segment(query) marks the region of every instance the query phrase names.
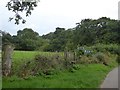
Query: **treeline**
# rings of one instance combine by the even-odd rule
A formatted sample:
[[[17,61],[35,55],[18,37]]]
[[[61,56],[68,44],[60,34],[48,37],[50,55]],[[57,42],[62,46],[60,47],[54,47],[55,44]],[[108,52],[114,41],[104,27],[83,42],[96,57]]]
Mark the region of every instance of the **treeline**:
[[[87,46],[91,46],[97,44],[120,44],[120,21],[111,19],[106,17],[101,17],[103,18],[95,19],[83,19],[80,23],[76,23],[76,27],[72,28],[71,28],[67,30],[64,28],[57,27],[55,32],[51,32],[45,35],[41,36],[36,32],[33,30],[29,28],[26,28],[22,30],[17,31],[17,35],[13,35],[12,37],[9,33],[2,32],[2,37],[3,45],[9,43],[15,44],[14,45],[16,50],[24,50],[31,51],[35,50],[46,51],[56,51],[73,50],[77,48],[77,47],[86,45]]]

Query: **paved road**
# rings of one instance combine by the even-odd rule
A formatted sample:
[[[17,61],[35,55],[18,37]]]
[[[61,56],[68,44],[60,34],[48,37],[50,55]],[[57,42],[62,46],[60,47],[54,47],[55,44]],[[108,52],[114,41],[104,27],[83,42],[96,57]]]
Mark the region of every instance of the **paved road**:
[[[120,67],[118,68],[116,68],[111,71],[107,76],[100,87],[103,88],[119,88],[119,90],[120,90],[120,82],[119,84],[120,80],[120,76],[118,79],[118,77],[120,74]]]

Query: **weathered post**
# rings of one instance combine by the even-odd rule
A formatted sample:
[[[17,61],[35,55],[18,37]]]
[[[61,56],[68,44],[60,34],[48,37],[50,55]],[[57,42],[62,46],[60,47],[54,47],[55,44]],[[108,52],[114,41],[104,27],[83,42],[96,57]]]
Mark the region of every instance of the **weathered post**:
[[[66,69],[68,66],[68,58],[67,51],[64,51],[64,55],[65,65]]]
[[[2,55],[3,53],[2,58],[2,65],[3,75],[8,76],[11,72],[12,58],[12,54],[14,49],[13,45],[9,44],[7,44],[3,46],[3,51]]]

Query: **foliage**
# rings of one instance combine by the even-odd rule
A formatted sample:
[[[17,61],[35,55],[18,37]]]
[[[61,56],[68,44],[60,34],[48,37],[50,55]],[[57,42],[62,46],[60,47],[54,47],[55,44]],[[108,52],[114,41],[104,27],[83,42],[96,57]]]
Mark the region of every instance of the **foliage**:
[[[119,65],[120,65],[120,55],[118,55],[116,60]]]
[[[77,48],[77,45],[91,45],[99,43],[108,44],[112,43],[116,43],[118,44],[120,39],[120,35],[119,37],[120,32],[118,24],[120,23],[119,21],[110,19],[105,17],[103,17],[96,20],[88,19],[86,19],[82,20],[79,24],[78,22],[74,32],[74,36],[73,41]]]
[[[52,33],[46,34],[48,35],[43,35],[42,37],[46,39],[48,39],[52,42],[50,44],[51,50],[49,51],[55,51],[62,50],[60,51],[67,50],[74,51],[78,46],[81,47],[87,45],[85,46],[90,46],[95,45],[100,43],[100,45],[103,44],[114,44],[112,45],[118,44],[119,46],[120,42],[120,32],[119,27],[120,29],[119,25],[120,23],[119,21],[110,19],[110,18],[103,17],[101,18],[100,18],[96,20],[88,19],[84,19],[79,23],[76,24],[78,25],[74,28],[70,28],[72,29],[65,30],[62,28],[56,28],[56,31]],[[102,45],[101,48],[102,50]]]
[[[15,17],[10,17],[9,20],[10,21],[14,19],[15,19],[15,24],[17,24],[18,25],[20,20],[22,20],[22,22],[23,24],[27,21],[25,20],[21,17],[20,12],[21,12],[25,11],[26,15],[26,17],[30,15],[31,15],[32,11],[33,9],[34,11],[34,7],[36,7],[39,0],[11,0],[7,3],[6,7],[7,7],[9,11],[11,11],[15,13]]]
[[[63,69],[65,66],[64,67],[64,62],[62,53],[57,53],[41,52],[29,52],[23,51],[25,52],[21,51],[16,51],[15,53],[14,51],[13,65],[12,70],[13,68],[12,73],[12,75],[16,75],[22,77],[26,77],[30,75],[35,76],[39,75],[54,74],[58,72],[58,71]],[[20,57],[21,56],[23,57]]]
[[[95,54],[94,57],[97,58],[97,59],[99,63],[103,63],[104,65],[108,65],[109,64],[109,60],[110,60],[108,56],[103,53],[98,52],[98,53]]]
[[[62,72],[58,74],[44,76],[40,76],[34,77],[28,76],[28,77],[23,79],[15,76],[7,77],[3,77],[3,89],[6,88],[99,88],[100,85],[108,73],[110,71],[115,67],[107,67],[101,64],[93,64],[85,65],[81,64],[80,66],[79,64],[79,69],[77,70],[73,73],[66,71]]]
[[[113,54],[118,54],[119,56],[120,52],[120,48],[119,50],[120,46],[117,44],[97,44],[90,47],[96,52],[109,52]]]
[[[16,48],[14,49],[19,50],[23,50],[32,51],[38,49],[39,49],[39,47],[43,46],[44,43],[46,43],[46,40],[43,40],[41,37],[40,38],[38,33],[33,31],[33,30],[29,28],[24,28],[26,29],[20,30],[17,32],[17,36],[13,36],[14,42],[13,42],[16,46]]]
[[[15,44],[17,50],[33,50],[48,51],[53,52],[57,51],[58,52],[67,50],[68,51],[74,51],[79,47],[85,47],[85,50],[87,50],[86,54],[89,53],[88,55],[90,54],[89,51],[93,51],[100,52],[108,51],[112,53],[119,54],[120,52],[119,46],[120,44],[120,25],[120,21],[111,19],[110,18],[102,17],[103,18],[95,19],[84,19],[79,23],[77,23],[76,27],[72,28],[71,28],[67,30],[64,28],[57,27],[55,31],[56,32],[51,32],[45,35],[39,36],[39,34],[33,30],[28,28],[26,28],[17,32],[17,35],[12,36],[9,34],[3,35],[3,41],[7,42],[6,41],[6,40]],[[94,50],[86,48],[86,47],[90,47],[88,46],[96,46],[92,48],[94,49]]]
[[[13,42],[12,37],[10,34],[2,31],[2,45],[6,44],[11,43]]]
[[[110,18],[103,17],[96,20],[89,19],[85,19],[80,22],[81,23],[77,23],[76,27],[71,29],[66,30],[63,28],[56,28],[56,31],[52,33],[46,34],[48,35],[39,36],[39,34],[31,29],[27,28],[17,31],[17,35],[11,36],[10,34],[6,33],[3,34],[3,43],[12,43],[16,46],[15,50],[22,50],[31,51],[40,50],[37,52],[33,52],[31,53],[22,51],[21,53],[17,52],[17,54],[14,53],[13,61],[12,74],[13,75],[20,75],[25,80],[18,82],[16,79],[18,78],[14,77],[16,81],[12,80],[13,83],[11,84],[8,83],[9,80],[4,82],[8,84],[7,85],[15,87],[15,84],[17,85],[16,87],[30,87],[34,86],[30,83],[28,84],[29,79],[33,81],[33,83],[41,81],[42,82],[38,85],[37,85],[33,87],[83,87],[81,88],[87,87],[85,86],[92,87],[90,82],[94,83],[94,87],[98,87],[101,81],[112,67],[116,66],[115,59],[119,64],[120,46],[120,32],[119,21],[110,19]],[[67,72],[66,76],[62,75],[60,76],[62,77],[57,77],[56,71],[57,72],[59,71],[63,71]],[[28,76],[40,77],[39,78],[38,80],[36,77],[35,81]],[[60,53],[60,52],[63,51],[72,52],[67,54],[66,55],[62,53]],[[50,51],[49,53],[45,52],[40,53],[39,51]],[[63,81],[59,82],[57,82],[61,80]],[[116,56],[118,56],[117,58],[116,60]],[[84,66],[81,64],[85,64]],[[65,86],[64,84],[63,82],[65,82]],[[14,82],[14,86],[12,85]],[[3,84],[6,88],[5,84]],[[70,72],[66,71],[69,70]],[[59,54],[55,54],[58,53],[59,52]],[[91,82],[90,81],[91,78]]]
[[[48,51],[60,51],[69,50],[73,50],[74,47],[72,46],[74,46],[72,42],[73,32],[73,30],[71,29],[66,30],[63,28],[57,27],[55,32],[54,33],[50,33],[46,35],[41,36],[45,39],[51,40],[50,41]]]
[[[113,60],[110,53],[110,55],[106,53],[97,53],[90,56],[83,55],[79,58],[73,56],[73,53],[68,53],[68,55],[66,59],[65,54],[58,52],[60,53],[52,52],[38,52],[28,51],[30,52],[26,51],[15,51],[13,55],[13,62],[12,71],[12,75],[17,75],[18,77],[18,75],[22,77],[26,77],[30,75],[35,76],[37,76],[42,75],[42,76],[50,74],[55,74],[61,71],[68,70],[73,71],[73,72],[79,69],[79,64],[103,64],[109,66],[113,62],[111,61],[115,62],[114,57]]]
[[[34,67],[35,63],[38,63],[34,61],[36,60],[34,60],[36,55],[40,55],[42,57],[47,57],[54,61],[51,57],[54,57],[54,59],[56,55],[57,56],[55,52],[51,53],[53,52],[45,52],[31,51],[14,51],[13,55],[12,59],[13,57],[13,61],[11,62],[13,62],[12,67],[12,75],[15,74],[16,75],[20,74],[20,72],[24,70],[23,66],[27,63],[30,62],[32,63],[28,64],[28,67],[30,67],[25,69],[29,69],[32,70],[33,66]],[[61,53],[59,53],[59,56],[61,57],[64,55]],[[58,67],[57,67],[58,69],[60,68]],[[30,66],[31,64],[32,66]]]

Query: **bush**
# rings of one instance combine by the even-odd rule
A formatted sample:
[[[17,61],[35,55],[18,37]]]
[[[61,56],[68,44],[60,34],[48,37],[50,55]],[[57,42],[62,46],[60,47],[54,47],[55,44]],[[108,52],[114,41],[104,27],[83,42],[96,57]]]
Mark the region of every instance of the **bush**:
[[[89,64],[89,62],[90,62],[88,57],[86,56],[82,56],[80,60],[80,63],[83,64]]]
[[[116,54],[120,55],[120,46],[116,44],[111,44],[107,45],[103,44],[98,44],[94,46],[92,46],[92,47],[94,51],[99,52],[107,52],[105,51],[112,53],[112,54]]]
[[[119,65],[120,63],[120,55],[118,55],[116,60]]]
[[[80,65],[78,64],[75,65],[74,64],[72,68],[76,70],[79,70],[80,69]]]
[[[89,56],[90,63],[99,63],[99,62],[96,57],[92,56],[90,58]]]
[[[106,54],[99,52],[95,54],[94,57],[97,58],[97,59],[99,63],[103,63],[104,65],[108,65],[109,61],[109,58]]]
[[[119,54],[120,53],[119,46],[115,44],[111,44],[111,45],[105,47],[107,51],[108,51],[113,54]]]
[[[92,47],[95,52],[104,52],[105,50],[104,45],[100,44],[96,44],[98,45],[92,46]]]
[[[29,75],[50,75],[54,74],[58,71],[63,69],[64,68],[64,64],[65,62],[61,56],[57,54],[50,56],[36,55],[34,59],[35,60],[31,60],[27,62],[22,65],[21,64],[20,70],[18,75],[22,77],[25,77]]]

